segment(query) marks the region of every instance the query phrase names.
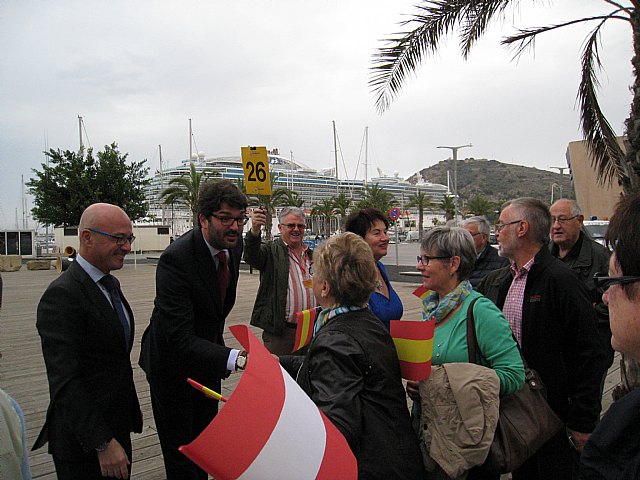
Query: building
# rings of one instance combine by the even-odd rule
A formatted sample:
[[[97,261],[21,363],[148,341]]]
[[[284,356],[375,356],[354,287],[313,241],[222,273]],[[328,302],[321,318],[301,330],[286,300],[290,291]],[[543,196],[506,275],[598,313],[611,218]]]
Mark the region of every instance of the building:
[[[623,190],[617,183],[615,179],[609,184],[604,186],[598,183],[595,169],[592,165],[592,158],[587,148],[585,141],[575,141],[568,144],[566,158],[571,174],[577,201],[581,208],[586,219],[593,217],[601,219],[608,219],[613,213],[617,202]],[[623,137],[618,137],[619,144],[624,148]]]
[[[390,177],[378,169],[379,177],[374,177],[367,183],[363,180],[335,179],[335,169],[316,170],[280,155],[277,150],[268,152],[270,174],[275,177],[274,188],[288,188],[296,192],[304,201],[304,208],[310,211],[313,206],[342,192],[357,202],[361,197],[366,185],[376,185],[393,194],[395,204],[404,212],[404,205],[410,196],[418,191],[428,194],[434,203],[442,202],[444,195],[451,195],[446,186],[437,184],[427,183],[413,185],[395,175]],[[191,228],[191,213],[183,208],[163,205],[160,200],[160,193],[169,186],[169,180],[189,173],[190,167],[188,160],[183,160],[179,166],[170,168],[155,174],[147,188],[146,196],[149,203],[149,215],[173,227],[173,234],[179,235]],[[244,179],[241,156],[205,158],[200,153],[194,163],[197,171],[212,172],[216,177],[234,180]],[[417,214],[416,210],[409,213]]]

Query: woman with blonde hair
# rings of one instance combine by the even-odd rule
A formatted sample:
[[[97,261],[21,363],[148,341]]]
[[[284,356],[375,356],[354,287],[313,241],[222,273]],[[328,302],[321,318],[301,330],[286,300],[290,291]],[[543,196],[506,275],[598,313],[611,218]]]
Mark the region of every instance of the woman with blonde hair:
[[[380,322],[368,309],[367,302],[375,286],[377,271],[371,249],[364,240],[355,234],[347,232],[330,238],[314,251],[313,291],[322,310],[316,320],[314,334],[305,357],[283,356],[281,362],[315,403],[344,435],[358,462],[359,479],[422,479],[424,474],[416,436],[412,429],[400,372],[398,357],[391,337]]]

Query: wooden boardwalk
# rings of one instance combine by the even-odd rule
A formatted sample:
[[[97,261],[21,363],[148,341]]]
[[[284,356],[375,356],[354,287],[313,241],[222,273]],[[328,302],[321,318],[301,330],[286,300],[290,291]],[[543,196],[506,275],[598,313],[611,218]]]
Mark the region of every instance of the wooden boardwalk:
[[[47,379],[35,322],[38,301],[49,283],[59,275],[54,271],[29,271],[24,268],[20,271],[3,273],[4,289],[2,310],[0,314],[0,386],[17,400],[24,412],[27,424],[27,445],[32,446],[43,424],[49,400]],[[134,365],[134,376],[144,418],[143,432],[133,436],[133,461],[132,478],[140,480],[159,480],[165,478],[161,453],[152,413],[148,385],[143,373],[137,364],[140,346],[140,338],[149,321],[155,294],[155,265],[149,264],[127,265],[123,269],[115,273],[121,282],[123,290],[134,312],[136,323],[136,339],[131,357]],[[243,270],[240,275],[236,305],[227,320],[227,325],[244,324],[248,325],[259,280],[258,275]],[[404,319],[421,319],[421,304],[411,293],[418,284],[394,282],[394,286],[403,302],[405,310]],[[56,479],[52,460],[45,447],[35,452],[30,452],[30,462],[33,475],[36,479]],[[610,391],[619,380],[618,363],[616,359],[607,379],[604,397],[605,409],[610,403]],[[223,395],[229,396],[237,384],[241,374],[233,374],[223,382]],[[237,346],[237,342],[227,330],[226,345]],[[259,337],[259,330],[251,328]]]

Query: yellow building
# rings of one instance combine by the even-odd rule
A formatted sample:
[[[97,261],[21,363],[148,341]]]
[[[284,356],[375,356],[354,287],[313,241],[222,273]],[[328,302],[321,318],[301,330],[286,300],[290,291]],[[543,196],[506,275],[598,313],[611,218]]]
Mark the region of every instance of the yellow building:
[[[608,218],[613,214],[617,201],[622,193],[622,189],[615,179],[609,184],[601,185],[597,180],[595,169],[592,165],[592,158],[587,149],[585,141],[574,141],[569,143],[566,154],[567,163],[571,172],[576,199],[581,208],[586,219],[595,216],[599,219]],[[618,137],[619,143],[624,150],[623,137]]]

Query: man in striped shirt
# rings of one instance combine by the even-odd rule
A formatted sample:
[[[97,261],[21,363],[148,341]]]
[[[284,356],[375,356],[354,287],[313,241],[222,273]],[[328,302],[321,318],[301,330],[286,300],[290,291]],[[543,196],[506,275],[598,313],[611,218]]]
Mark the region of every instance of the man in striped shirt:
[[[296,312],[316,307],[316,302],[311,288],[312,262],[312,250],[303,243],[305,228],[305,215],[302,209],[295,207],[285,207],[280,213],[278,218],[281,237],[265,243],[261,243],[261,227],[266,224],[266,212],[261,209],[255,209],[252,215],[252,225],[245,238],[244,261],[260,271],[260,284],[252,313],[251,324],[263,329],[262,340],[268,350],[277,355],[291,354],[294,345],[296,328]]]

